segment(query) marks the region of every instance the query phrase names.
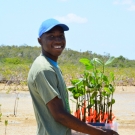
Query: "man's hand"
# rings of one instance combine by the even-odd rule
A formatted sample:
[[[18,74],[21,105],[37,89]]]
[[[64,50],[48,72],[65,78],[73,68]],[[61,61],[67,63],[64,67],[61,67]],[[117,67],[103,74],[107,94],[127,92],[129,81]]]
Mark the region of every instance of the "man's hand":
[[[109,129],[103,129],[104,131],[105,132],[100,135],[119,135],[116,131]]]

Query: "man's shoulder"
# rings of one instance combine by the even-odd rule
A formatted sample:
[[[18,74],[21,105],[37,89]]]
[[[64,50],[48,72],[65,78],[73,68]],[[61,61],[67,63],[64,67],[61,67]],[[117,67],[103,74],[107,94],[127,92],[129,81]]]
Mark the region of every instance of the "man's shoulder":
[[[37,57],[33,63],[34,66],[38,66],[38,68],[49,68],[51,66],[49,62],[48,61],[45,56],[40,55],[40,56]]]
[[[52,65],[47,61],[46,57],[45,57],[41,55],[37,57],[34,61],[30,69],[30,73],[35,74],[35,75],[40,72],[43,71],[48,70],[52,70]]]

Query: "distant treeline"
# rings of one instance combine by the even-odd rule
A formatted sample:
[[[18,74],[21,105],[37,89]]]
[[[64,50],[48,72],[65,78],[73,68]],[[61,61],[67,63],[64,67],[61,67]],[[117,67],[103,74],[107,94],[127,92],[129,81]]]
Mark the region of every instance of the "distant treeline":
[[[5,45],[1,45],[0,48],[0,63],[14,64],[31,64],[34,60],[41,52],[41,47],[35,46],[21,45],[23,46],[11,45],[13,46]],[[59,65],[68,64],[78,65],[80,64],[79,61],[80,58],[86,58],[90,59],[95,58],[100,58],[102,60],[106,61],[110,56],[110,54],[102,55],[95,53],[91,52],[93,51],[80,52],[72,50],[73,49],[66,48],[62,54],[59,58]],[[115,59],[112,64],[108,65],[111,67],[135,67],[135,60],[130,60],[126,58],[123,56],[118,56],[120,57],[115,57]]]

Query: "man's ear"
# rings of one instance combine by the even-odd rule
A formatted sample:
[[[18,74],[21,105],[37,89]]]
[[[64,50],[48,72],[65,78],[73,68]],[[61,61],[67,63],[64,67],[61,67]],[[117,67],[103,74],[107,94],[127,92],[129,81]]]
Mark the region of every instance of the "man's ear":
[[[38,38],[38,42],[41,46],[41,38]]]

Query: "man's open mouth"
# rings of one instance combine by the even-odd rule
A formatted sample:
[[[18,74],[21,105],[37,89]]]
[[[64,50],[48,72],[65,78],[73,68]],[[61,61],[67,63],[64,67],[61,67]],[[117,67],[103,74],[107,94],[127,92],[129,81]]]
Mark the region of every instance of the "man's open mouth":
[[[62,46],[52,46],[56,49],[62,49],[64,47]]]

